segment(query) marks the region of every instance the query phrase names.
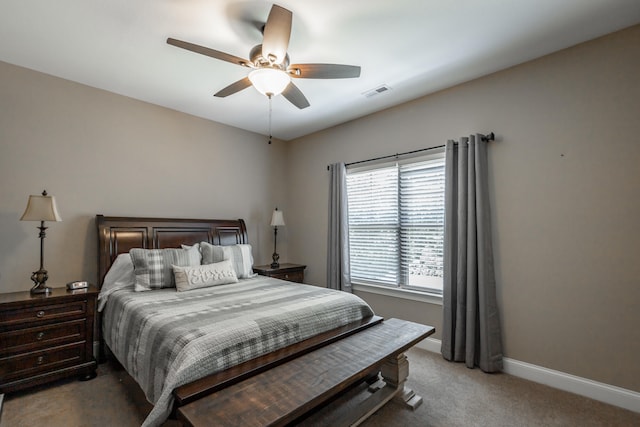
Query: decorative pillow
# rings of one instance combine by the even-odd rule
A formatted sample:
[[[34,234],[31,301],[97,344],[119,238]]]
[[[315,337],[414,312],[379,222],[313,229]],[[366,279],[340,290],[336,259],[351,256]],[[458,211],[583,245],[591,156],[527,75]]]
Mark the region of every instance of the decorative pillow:
[[[198,251],[198,257],[199,259],[197,264],[201,264],[202,256],[200,247],[200,243],[196,243],[193,245],[189,245],[181,244],[181,248],[184,249],[189,250],[193,249]]]
[[[237,283],[238,279],[234,268],[229,260],[219,262],[205,265],[187,267],[183,267],[174,265],[173,269],[177,291],[186,291],[199,288],[233,283]]]
[[[250,244],[241,244],[226,246],[221,246],[213,245],[207,242],[201,242],[200,246],[202,254],[202,264],[209,264],[226,260],[230,260],[235,270],[236,274],[239,279],[249,278],[255,276],[252,269],[253,264],[252,249]]]
[[[200,243],[194,243],[196,244],[192,245],[181,244],[181,248],[184,249],[188,249],[197,248],[199,252],[200,248]]]
[[[200,265],[200,254],[196,246],[189,249],[141,249],[137,248],[129,250],[134,266],[134,271],[136,278],[134,291],[144,291],[163,288],[175,287],[175,281],[171,265],[184,266]]]

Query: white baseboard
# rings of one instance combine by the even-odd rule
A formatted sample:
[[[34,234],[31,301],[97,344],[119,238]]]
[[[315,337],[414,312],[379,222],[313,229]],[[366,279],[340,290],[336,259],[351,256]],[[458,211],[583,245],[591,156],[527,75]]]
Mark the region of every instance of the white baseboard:
[[[441,340],[439,340],[431,338],[426,338],[418,343],[416,346],[417,347],[424,350],[432,352],[439,353],[441,352]]]
[[[587,397],[633,411],[640,412],[640,393],[622,388],[542,367],[508,358],[503,358],[504,365],[503,372],[539,383]]]
[[[508,358],[503,358],[503,372],[518,377],[590,398],[626,409],[636,412],[640,412],[640,393],[633,391],[580,377],[554,370]],[[433,352],[440,353],[441,341],[433,338],[427,338],[416,345],[416,347]]]

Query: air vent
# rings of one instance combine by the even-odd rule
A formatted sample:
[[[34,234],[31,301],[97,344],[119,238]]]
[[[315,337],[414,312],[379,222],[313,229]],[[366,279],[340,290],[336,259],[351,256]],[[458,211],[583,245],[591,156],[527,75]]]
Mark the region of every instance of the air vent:
[[[387,85],[385,84],[378,87],[368,91],[364,92],[363,95],[368,98],[379,95],[380,94],[388,91],[392,89]]]

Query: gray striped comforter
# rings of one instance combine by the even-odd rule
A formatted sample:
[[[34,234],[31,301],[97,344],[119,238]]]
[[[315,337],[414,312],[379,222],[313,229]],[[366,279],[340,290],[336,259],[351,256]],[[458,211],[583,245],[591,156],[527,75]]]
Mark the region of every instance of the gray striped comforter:
[[[115,292],[111,295],[103,311],[104,339],[115,356],[141,387],[154,407],[143,426],[159,425],[168,417],[173,403],[172,390],[181,385],[291,344],[373,314],[369,306],[356,295],[259,276],[239,283],[181,292],[169,288],[138,293],[128,289]]]

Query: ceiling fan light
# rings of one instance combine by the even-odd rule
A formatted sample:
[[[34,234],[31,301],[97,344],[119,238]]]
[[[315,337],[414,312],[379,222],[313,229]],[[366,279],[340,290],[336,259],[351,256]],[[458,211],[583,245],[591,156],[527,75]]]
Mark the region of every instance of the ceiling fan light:
[[[290,82],[290,76],[285,72],[281,70],[273,68],[260,68],[254,70],[249,73],[248,77],[254,87],[261,93],[267,96],[271,95],[273,96],[281,94]]]

